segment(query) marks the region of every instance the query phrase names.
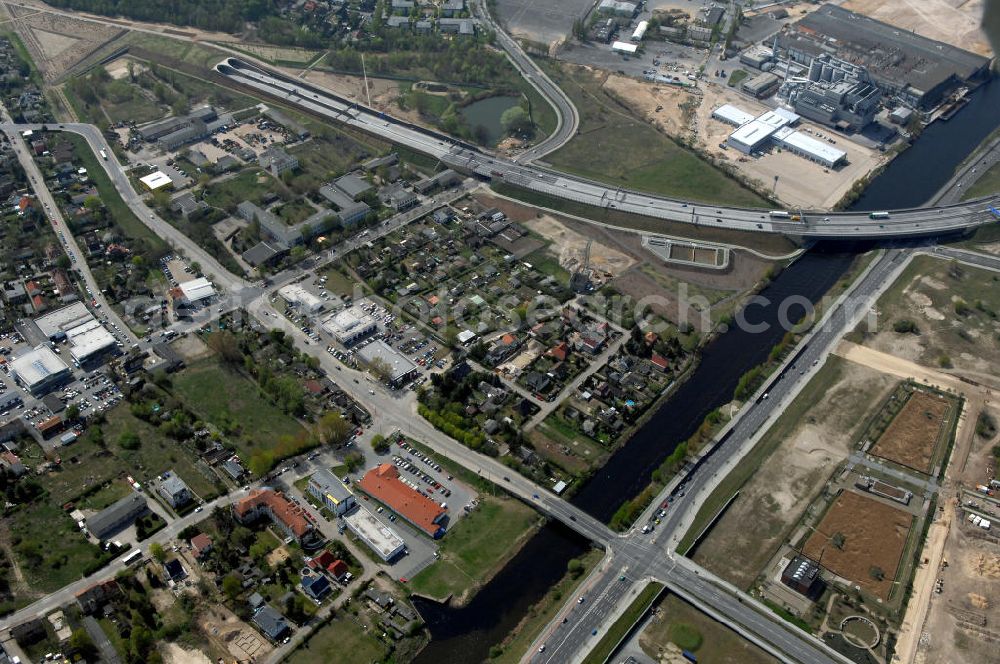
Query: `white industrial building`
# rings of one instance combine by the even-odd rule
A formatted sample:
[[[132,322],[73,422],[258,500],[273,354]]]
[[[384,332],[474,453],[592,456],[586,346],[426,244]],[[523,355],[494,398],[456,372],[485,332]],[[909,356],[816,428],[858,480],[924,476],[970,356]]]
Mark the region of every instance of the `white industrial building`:
[[[170,177],[161,171],[157,171],[155,172],[140,178],[140,182],[152,191],[153,191],[172,184],[172,181]]]
[[[44,395],[70,378],[71,372],[65,362],[47,345],[41,344],[25,352],[10,362],[11,373],[17,382],[34,396]]]
[[[846,153],[827,143],[811,137],[801,132],[785,127],[774,132],[773,141],[780,147],[829,168],[833,168],[846,160]]]
[[[754,119],[753,115],[737,107],[730,104],[725,104],[712,111],[712,118],[716,119],[736,127],[739,127],[748,123]]]
[[[104,353],[115,350],[118,341],[113,334],[99,322],[83,302],[76,302],[35,319],[35,324],[42,336],[54,342],[68,341],[71,355],[81,365],[100,358]]]
[[[319,297],[305,289],[301,284],[289,284],[279,289],[279,294],[288,305],[305,313],[314,314],[320,311],[323,307],[323,302]]]
[[[649,23],[645,20],[641,20],[638,24],[633,33],[631,37],[631,41],[638,43],[642,41],[648,29]]]
[[[193,304],[208,299],[215,295],[215,288],[207,278],[202,277],[180,283],[179,286],[187,302]]]
[[[83,365],[99,357],[104,353],[114,350],[118,342],[114,335],[110,332],[96,319],[91,319],[90,321],[69,330],[66,334],[70,347],[70,354],[79,364]]]
[[[627,55],[634,55],[638,49],[638,45],[632,43],[619,41],[615,41],[612,45],[612,51]]]
[[[772,144],[827,167],[832,168],[846,162],[846,153],[825,142],[813,138],[791,128],[799,121],[800,116],[782,107],[756,117],[732,105],[726,104],[714,110],[711,117],[738,127],[731,133],[726,142],[728,146],[746,154],[751,154],[760,149]]]
[[[51,341],[59,341],[65,339],[67,335],[67,331],[94,320],[94,316],[83,302],[78,301],[34,319],[35,324],[42,336]]]
[[[350,530],[370,548],[384,561],[389,562],[405,551],[405,542],[397,533],[377,519],[364,505],[359,505],[359,509],[342,517],[344,522]]]
[[[369,315],[356,306],[352,306],[325,319],[322,324],[322,328],[328,333],[333,336],[342,344],[346,346],[352,345],[376,331],[377,327],[375,320]]]

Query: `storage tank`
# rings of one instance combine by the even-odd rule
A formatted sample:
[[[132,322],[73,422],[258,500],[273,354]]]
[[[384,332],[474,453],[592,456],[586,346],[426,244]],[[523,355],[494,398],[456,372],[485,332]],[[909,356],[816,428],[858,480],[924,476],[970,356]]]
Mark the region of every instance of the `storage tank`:
[[[810,65],[808,77],[809,80],[815,82],[819,81],[822,69],[822,64],[817,58],[813,58]]]
[[[648,21],[642,20],[644,21],[640,21],[636,28],[631,37],[631,41],[636,42],[641,42],[648,28]]]

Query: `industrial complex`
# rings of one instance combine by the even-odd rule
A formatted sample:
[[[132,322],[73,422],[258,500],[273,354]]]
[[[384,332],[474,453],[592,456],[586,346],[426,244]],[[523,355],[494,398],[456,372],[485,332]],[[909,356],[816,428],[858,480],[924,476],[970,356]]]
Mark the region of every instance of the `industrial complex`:
[[[799,116],[785,109],[779,108],[756,117],[749,113],[730,104],[726,104],[712,111],[712,117],[718,120],[737,127],[730,135],[726,144],[741,152],[749,155],[774,146],[782,148],[829,168],[835,168],[846,162],[846,153],[825,142],[816,139],[792,128],[799,122]]]

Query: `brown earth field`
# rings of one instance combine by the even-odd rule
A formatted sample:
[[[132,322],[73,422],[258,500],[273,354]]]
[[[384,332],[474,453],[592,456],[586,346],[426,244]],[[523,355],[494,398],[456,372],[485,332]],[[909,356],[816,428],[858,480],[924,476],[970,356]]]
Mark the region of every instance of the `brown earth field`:
[[[912,393],[903,407],[870,450],[871,454],[924,473],[930,472],[936,445],[940,437],[941,429],[950,406],[947,400],[937,395],[918,390]]]
[[[888,598],[913,519],[909,513],[852,491],[844,491],[835,501],[803,548],[803,554],[815,560],[820,560],[825,568],[885,600]],[[837,532],[844,536],[843,548],[838,548],[830,541]],[[870,571],[876,567],[880,568],[884,574],[881,580],[874,578]]]
[[[693,553],[694,561],[741,588],[748,588],[777,549],[785,541],[837,466],[849,456],[867,418],[897,385],[893,378],[872,369],[831,356],[793,403],[764,436],[758,446],[771,451],[759,458],[759,465],[740,488],[739,494]]]

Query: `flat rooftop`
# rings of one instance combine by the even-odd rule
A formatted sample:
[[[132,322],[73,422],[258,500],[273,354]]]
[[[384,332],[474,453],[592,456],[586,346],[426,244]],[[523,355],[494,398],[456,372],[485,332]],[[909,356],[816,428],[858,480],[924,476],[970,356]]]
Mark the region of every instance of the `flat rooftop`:
[[[43,336],[50,339],[94,319],[93,315],[83,302],[76,302],[34,319],[35,324]]]
[[[390,381],[394,382],[416,369],[416,365],[404,355],[381,340],[376,340],[358,351],[358,355],[368,364],[377,359],[384,361],[391,369]]]
[[[74,359],[82,363],[94,355],[116,345],[117,341],[113,334],[108,331],[98,320],[92,320],[68,331],[67,336],[71,345],[70,352]]]
[[[874,77],[904,81],[920,91],[928,91],[953,75],[963,80],[970,78],[989,64],[989,59],[942,42],[935,41],[906,30],[830,4],[826,4],[799,20],[797,27],[800,33],[822,42],[840,58],[867,68]]]
[[[11,369],[22,382],[29,387],[42,382],[52,376],[68,371],[68,367],[62,359],[50,348],[43,344],[25,352],[11,362]]]
[[[355,533],[384,560],[389,560],[405,548],[405,542],[396,532],[382,522],[362,505],[352,513],[344,516],[344,521],[351,529]]]
[[[179,283],[179,286],[184,295],[189,301],[194,302],[213,296],[216,293],[214,287],[207,278],[202,277]]]
[[[170,177],[161,171],[156,171],[156,172],[140,178],[140,181],[150,189],[153,190],[172,184],[172,181]]]

